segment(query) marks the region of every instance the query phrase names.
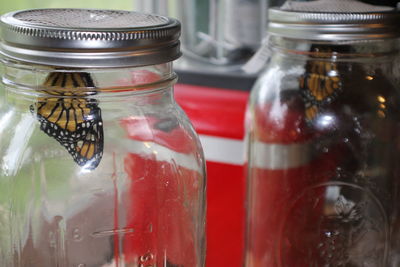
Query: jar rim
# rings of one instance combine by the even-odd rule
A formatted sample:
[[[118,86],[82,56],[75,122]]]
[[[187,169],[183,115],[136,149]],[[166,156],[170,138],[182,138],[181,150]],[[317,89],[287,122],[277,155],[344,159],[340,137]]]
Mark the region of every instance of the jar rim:
[[[289,11],[276,8],[270,8],[269,13],[269,17],[270,21],[268,26],[268,34],[297,39],[319,40],[324,41],[349,41],[396,38],[400,37],[400,12],[395,10],[391,11],[350,13],[328,12],[319,12]]]
[[[2,16],[0,20],[1,37],[0,52],[3,56],[30,63],[55,66],[70,67],[100,68],[115,67],[130,67],[159,64],[172,61],[181,56],[179,39],[181,26],[179,21],[166,17],[130,11],[112,10],[78,9],[52,8],[54,9],[38,9],[24,10],[8,13]],[[68,22],[75,19],[79,21]]]

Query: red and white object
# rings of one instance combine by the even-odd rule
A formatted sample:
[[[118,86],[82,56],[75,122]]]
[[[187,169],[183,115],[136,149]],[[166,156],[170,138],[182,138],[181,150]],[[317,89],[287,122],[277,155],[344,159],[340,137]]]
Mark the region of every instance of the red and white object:
[[[244,225],[245,213],[244,209],[245,193],[244,146],[243,140],[244,136],[244,119],[246,106],[249,93],[244,91],[232,90],[182,84],[176,84],[175,89],[175,97],[178,103],[187,114],[199,135],[204,151],[207,164],[207,267],[217,267],[221,266],[238,267],[242,266],[244,246]]]

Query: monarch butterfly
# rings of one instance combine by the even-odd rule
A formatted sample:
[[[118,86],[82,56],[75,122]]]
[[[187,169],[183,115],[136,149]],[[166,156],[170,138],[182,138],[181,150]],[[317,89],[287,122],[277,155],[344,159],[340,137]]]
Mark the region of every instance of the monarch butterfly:
[[[36,104],[30,106],[32,114],[36,113],[37,118],[40,123],[40,129],[49,136],[53,138],[65,147],[76,163],[89,169],[95,169],[100,162],[103,152],[103,124],[101,116],[101,112],[96,99],[88,98],[86,96],[96,93],[89,93],[84,90],[79,91],[79,89],[91,88],[95,88],[94,82],[88,73],[68,72],[53,72],[48,75],[43,85],[46,89],[42,91],[47,96],[43,97],[39,97]]]
[[[306,72],[300,77],[299,82],[302,96],[305,102],[305,117],[308,122],[312,122],[323,108],[334,100],[341,88],[341,80],[339,71],[336,63],[334,62],[319,60],[309,60],[306,65]]]

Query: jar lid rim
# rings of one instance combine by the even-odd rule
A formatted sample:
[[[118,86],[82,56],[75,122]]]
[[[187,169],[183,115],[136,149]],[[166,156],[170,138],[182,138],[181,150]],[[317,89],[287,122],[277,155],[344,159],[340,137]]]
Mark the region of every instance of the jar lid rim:
[[[375,12],[351,12],[347,13],[339,12],[316,12],[294,11],[282,10],[278,8],[269,8],[269,15],[268,34],[291,38],[330,41],[360,40],[371,39],[378,39],[395,38],[400,37],[400,12],[395,10]]]
[[[130,11],[113,10],[51,8],[53,9],[34,9],[17,11],[5,14],[0,19],[1,40],[0,51],[3,55],[17,60],[39,64],[72,67],[112,67],[149,65],[165,63],[176,59],[181,55],[179,39],[181,27],[179,21],[167,17]]]

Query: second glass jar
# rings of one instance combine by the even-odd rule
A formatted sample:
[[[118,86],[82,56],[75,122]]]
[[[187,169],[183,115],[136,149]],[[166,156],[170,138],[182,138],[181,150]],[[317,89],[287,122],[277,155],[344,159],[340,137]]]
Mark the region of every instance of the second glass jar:
[[[294,31],[291,33],[271,34],[269,40],[270,60],[252,92],[248,112],[247,134],[248,142],[248,186],[246,256],[245,267],[372,266],[398,266],[400,207],[399,203],[400,171],[398,164],[400,157],[400,99],[397,67],[399,55],[397,38],[376,39],[368,36],[355,40],[330,40],[324,36],[325,40],[308,40]],[[309,19],[322,18],[323,14],[313,17]]]

